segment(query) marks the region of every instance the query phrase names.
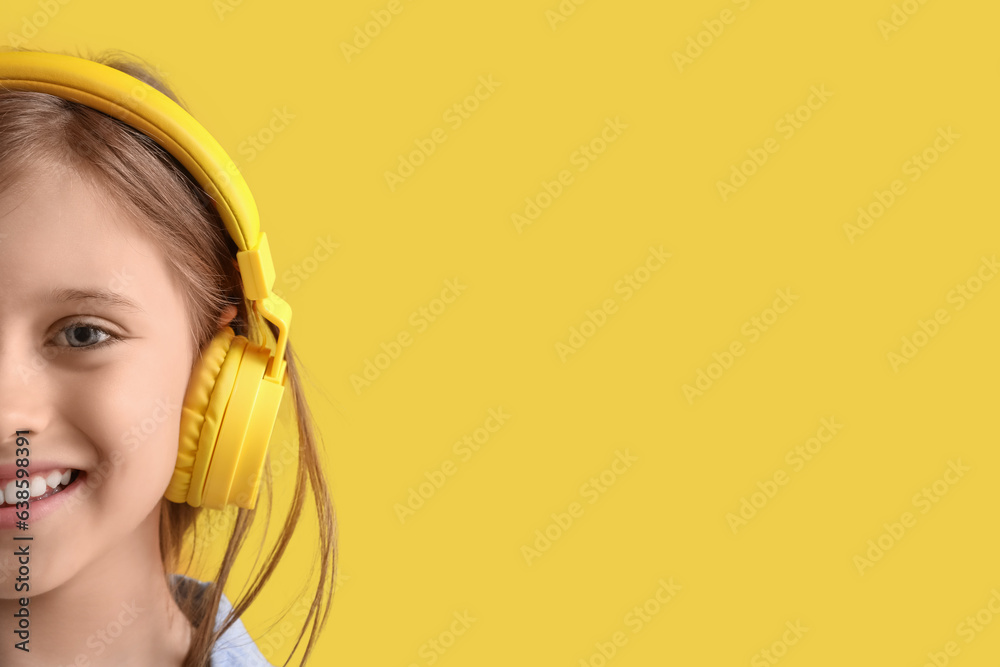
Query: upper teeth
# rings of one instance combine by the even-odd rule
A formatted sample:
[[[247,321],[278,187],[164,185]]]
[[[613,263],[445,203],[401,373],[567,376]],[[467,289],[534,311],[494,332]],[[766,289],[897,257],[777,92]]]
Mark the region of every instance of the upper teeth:
[[[72,469],[57,469],[42,473],[34,473],[28,479],[29,498],[34,498],[44,495],[50,488],[54,489],[61,485],[65,485],[69,483],[72,473]],[[17,500],[16,493],[18,489],[15,480],[0,481],[0,503],[14,504]]]

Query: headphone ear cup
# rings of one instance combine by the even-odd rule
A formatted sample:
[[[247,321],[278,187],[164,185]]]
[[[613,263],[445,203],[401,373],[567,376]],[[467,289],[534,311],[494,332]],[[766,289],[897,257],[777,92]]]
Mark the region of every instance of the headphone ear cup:
[[[286,370],[280,383],[264,376],[272,355],[270,348],[252,343],[242,336],[235,336],[232,329],[227,326],[210,342],[192,373],[182,412],[178,457],[174,474],[165,496],[168,500],[220,510],[230,503],[251,510],[255,505],[268,445],[288,378]]]
[[[261,473],[284,386],[263,379],[272,353],[269,348],[249,342],[237,335],[227,356],[227,361],[240,349],[239,365],[209,466],[205,473],[202,500],[202,506],[219,510],[230,504],[249,509],[254,508]],[[192,480],[192,490],[199,480],[198,454]],[[219,392],[221,387],[218,380],[212,394]]]
[[[178,454],[174,472],[165,494],[166,499],[178,503],[186,502],[195,507],[200,506],[205,473],[213,452],[239,363],[239,354],[228,355],[236,338],[232,327],[226,327],[220,331],[206,347],[193,368],[182,407]],[[193,483],[196,466],[198,481]]]

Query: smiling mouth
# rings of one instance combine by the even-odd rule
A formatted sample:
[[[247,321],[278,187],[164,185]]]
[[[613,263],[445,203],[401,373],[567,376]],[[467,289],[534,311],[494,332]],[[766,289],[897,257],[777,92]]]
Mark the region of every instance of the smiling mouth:
[[[26,479],[29,483],[27,490],[29,495],[29,501],[39,501],[62,491],[76,481],[82,473],[78,469],[55,469],[42,473],[33,473]],[[0,508],[14,507],[18,500],[16,493],[26,489],[17,487],[14,479],[0,480]],[[19,501],[24,502],[24,498]]]

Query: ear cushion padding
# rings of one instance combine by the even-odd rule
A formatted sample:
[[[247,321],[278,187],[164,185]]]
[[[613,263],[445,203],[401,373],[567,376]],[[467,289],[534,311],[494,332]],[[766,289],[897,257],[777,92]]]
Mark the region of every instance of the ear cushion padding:
[[[281,383],[264,376],[271,357],[268,347],[250,342],[227,327],[218,333],[206,348],[192,372],[182,411],[178,456],[173,476],[165,496],[169,501],[220,510],[230,503],[250,510],[255,506],[268,445],[281,401],[289,380],[286,372]]]

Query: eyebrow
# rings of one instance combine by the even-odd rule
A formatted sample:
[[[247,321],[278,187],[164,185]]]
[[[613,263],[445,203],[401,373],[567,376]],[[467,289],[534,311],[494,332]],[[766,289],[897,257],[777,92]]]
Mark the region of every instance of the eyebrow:
[[[111,307],[131,312],[146,312],[142,308],[132,301],[118,293],[107,289],[89,289],[63,288],[51,291],[51,298],[56,302],[90,301],[101,303]]]

